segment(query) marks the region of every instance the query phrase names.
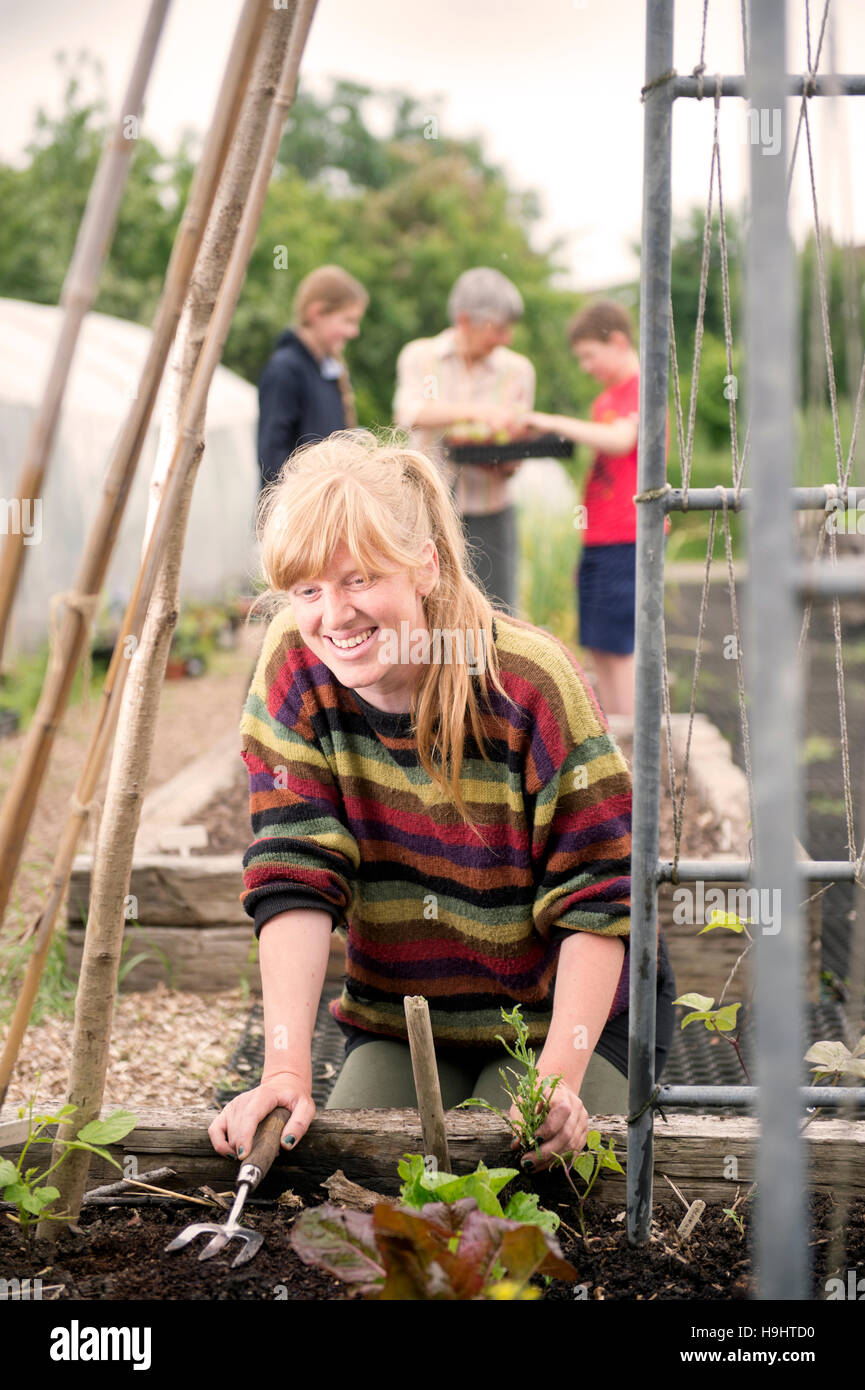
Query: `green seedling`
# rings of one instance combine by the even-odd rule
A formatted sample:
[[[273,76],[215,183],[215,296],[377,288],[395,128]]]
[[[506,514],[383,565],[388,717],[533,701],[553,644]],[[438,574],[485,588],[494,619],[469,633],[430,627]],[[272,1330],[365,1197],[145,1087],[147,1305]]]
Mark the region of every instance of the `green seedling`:
[[[101,1120],[94,1120],[83,1126],[74,1140],[60,1140],[64,1152],[41,1174],[37,1166],[25,1167],[28,1150],[35,1144],[54,1144],[54,1138],[45,1132],[49,1127],[67,1122],[78,1107],[65,1104],[53,1115],[34,1115],[32,1097],[28,1107],[18,1108],[18,1119],[28,1119],[28,1134],[16,1164],[5,1158],[0,1158],[0,1186],[4,1200],[15,1205],[18,1216],[9,1216],[21,1226],[29,1254],[33,1254],[31,1225],[41,1220],[69,1220],[69,1213],[51,1214],[45,1209],[60,1196],[59,1190],[46,1181],[73,1150],[84,1150],[102,1157],[117,1168],[122,1167],[102,1145],[114,1143],[129,1133],[137,1123],[137,1117],[122,1109]]]
[[[744,1237],[745,1229],[744,1222],[742,1218],[736,1210],[739,1205],[749,1201],[753,1196],[756,1191],[756,1183],[744,1195],[740,1196],[738,1187],[736,1197],[731,1207],[722,1209],[726,1219],[732,1220],[736,1227],[739,1233],[740,1239]]]
[[[744,1236],[744,1223],[742,1219],[736,1212],[734,1208],[723,1208],[723,1212],[725,1217],[732,1220],[735,1224],[739,1232],[740,1238]]]
[[[423,1155],[406,1154],[398,1165],[398,1173],[403,1180],[400,1190],[401,1202],[408,1207],[421,1210],[431,1202],[451,1204],[470,1198],[475,1199],[479,1211],[488,1215],[537,1226],[553,1235],[560,1225],[560,1218],[553,1212],[540,1207],[537,1194],[522,1192],[515,1193],[504,1208],[497,1194],[520,1173],[515,1168],[489,1168],[481,1161],[473,1173],[461,1176],[439,1171],[428,1171]]]
[[[602,1169],[608,1169],[620,1173],[625,1172],[613,1149],[613,1140],[609,1140],[605,1149],[601,1133],[596,1130],[590,1130],[587,1136],[585,1149],[574,1156],[556,1156],[577,1199],[578,1205],[578,1217],[584,1242],[588,1241],[584,1215],[585,1205],[594,1184]],[[571,1176],[573,1170],[582,1184],[582,1191],[574,1182]]]
[[[723,927],[736,933],[744,933],[750,937],[750,933],[747,932],[747,926],[752,919],[741,919],[736,913],[729,913],[713,910],[706,924],[698,934],[703,934],[714,929]]]
[[[844,1043],[839,1040],[821,1040],[813,1044],[804,1057],[804,1061],[812,1063],[815,1086],[825,1082],[834,1087],[840,1084],[844,1076],[856,1077],[865,1080],[865,1034],[862,1034],[852,1053]],[[803,1123],[802,1132],[822,1113],[822,1108],[817,1106]]]
[[[528,1045],[529,1029],[517,1004],[510,1013],[502,1007],[502,1020],[515,1030],[516,1038],[513,1048],[500,1034],[497,1039],[508,1053],[523,1068],[519,1072],[510,1067],[499,1070],[505,1091],[520,1114],[516,1120],[493,1104],[481,1098],[471,1097],[456,1108],[473,1107],[484,1108],[498,1115],[511,1129],[519,1144],[521,1152],[526,1153],[537,1146],[538,1134],[548,1115],[554,1090],[563,1078],[559,1075],[541,1078],[535,1052]]]
[[[682,1029],[695,1021],[703,1021],[708,1031],[728,1032],[735,1028],[737,1011],[741,1007],[739,1003],[728,1005],[718,1009],[713,1008],[714,998],[693,992],[681,996],[673,1002],[691,1008],[692,1012],[686,1015],[681,1024]]]
[[[740,1003],[730,1004],[715,1010],[713,997],[704,996],[694,991],[680,996],[672,1002],[689,1007],[692,1011],[683,1018],[681,1024],[682,1029],[694,1022],[702,1022],[708,1031],[716,1032],[733,1046],[747,1082],[750,1086],[751,1080],[740,1050],[740,1035],[738,1030],[735,1037],[728,1036],[736,1026]]]
[[[844,1075],[865,1079],[865,1034],[859,1040],[852,1052],[843,1042],[826,1040],[815,1042],[805,1055],[804,1060],[811,1063],[815,1084],[831,1079],[830,1084],[837,1085]]]

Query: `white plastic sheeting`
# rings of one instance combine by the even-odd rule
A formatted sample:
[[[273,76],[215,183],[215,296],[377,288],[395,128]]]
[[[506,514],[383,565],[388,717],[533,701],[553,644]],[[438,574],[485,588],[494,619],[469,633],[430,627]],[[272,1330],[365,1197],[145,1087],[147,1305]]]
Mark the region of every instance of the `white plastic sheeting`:
[[[96,511],[110,454],[134,395],[150,341],[148,328],[95,312],[86,316],[78,343],[45,484],[40,527],[38,515],[19,519],[8,503],[14,497],[28,435],[43,390],[60,325],[60,308],[0,298],[0,530],[24,523],[26,561],[16,601],[10,645],[18,649],[36,647],[46,638],[51,595],[73,587],[86,535]],[[195,483],[181,571],[181,597],[220,598],[231,585],[247,591],[257,567],[253,522],[259,475],[256,453],[257,393],[253,386],[221,366],[214,375],[207,408],[206,445]],[[140,561],[151,474],[155,458],[161,412],[158,399],[109,569],[104,596],[116,604],[129,596]]]

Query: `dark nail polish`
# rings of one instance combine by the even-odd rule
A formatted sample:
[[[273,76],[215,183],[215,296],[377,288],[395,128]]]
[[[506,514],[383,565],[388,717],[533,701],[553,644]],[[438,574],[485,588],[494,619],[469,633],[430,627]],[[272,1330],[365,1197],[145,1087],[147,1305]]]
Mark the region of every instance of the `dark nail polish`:
[[[245,1150],[243,1146],[239,1146],[237,1149],[237,1157],[243,1157]]]
[[[287,1135],[282,1141],[285,1147],[291,1147],[296,1141],[295,1136],[291,1135]]]
[[[534,1171],[534,1162],[530,1159],[527,1158],[522,1161],[522,1165],[523,1169],[530,1172]]]

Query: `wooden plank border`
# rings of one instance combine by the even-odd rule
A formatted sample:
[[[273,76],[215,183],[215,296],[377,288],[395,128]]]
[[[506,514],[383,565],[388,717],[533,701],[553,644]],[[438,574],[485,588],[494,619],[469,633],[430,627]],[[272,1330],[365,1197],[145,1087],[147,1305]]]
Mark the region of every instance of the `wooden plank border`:
[[[340,1167],[351,1180],[389,1194],[398,1191],[397,1163],[405,1152],[422,1152],[421,1124],[416,1110],[320,1110],[296,1154],[278,1156],[266,1189],[274,1193],[287,1186],[317,1186]],[[670,1191],[663,1177],[668,1176],[689,1200],[730,1201],[738,1187],[754,1181],[758,1127],[753,1118],[682,1113],[655,1120],[655,1194],[658,1201]],[[214,1153],[206,1130],[218,1111],[186,1108],[141,1111],[138,1126],[124,1141],[110,1148],[128,1176],[145,1176],[148,1169],[169,1164],[177,1173],[171,1184],[179,1190],[205,1183],[222,1189],[232,1186],[239,1165]],[[865,1121],[817,1118],[805,1131],[811,1184],[814,1190],[865,1199]],[[454,1173],[471,1171],[481,1159],[489,1166],[512,1165],[508,1129],[497,1117],[484,1112],[452,1110],[445,1113],[445,1125]],[[15,1119],[0,1123],[0,1156],[16,1159],[26,1135],[26,1122]],[[598,1116],[591,1123],[614,1140],[620,1154],[626,1150],[626,1122],[623,1116]],[[625,1179],[607,1172],[595,1187],[599,1201],[625,1203]],[[100,1159],[92,1160],[88,1187],[118,1178],[118,1171]],[[33,1163],[47,1163],[50,1150],[46,1144],[33,1154]],[[61,1102],[47,1102],[37,1108],[45,1114]]]

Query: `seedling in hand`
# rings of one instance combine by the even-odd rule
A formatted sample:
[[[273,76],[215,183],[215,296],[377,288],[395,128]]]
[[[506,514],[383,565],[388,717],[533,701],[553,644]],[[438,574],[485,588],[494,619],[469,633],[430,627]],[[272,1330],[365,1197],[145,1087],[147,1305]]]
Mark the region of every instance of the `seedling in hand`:
[[[502,1007],[502,1020],[514,1029],[516,1037],[513,1048],[500,1034],[496,1039],[523,1069],[519,1072],[510,1067],[498,1070],[505,1090],[519,1113],[518,1119],[514,1119],[498,1107],[482,1098],[471,1097],[456,1108],[477,1106],[492,1111],[508,1124],[517,1140],[521,1152],[526,1153],[538,1147],[538,1134],[548,1115],[554,1090],[563,1078],[559,1075],[542,1078],[538,1070],[535,1051],[528,1046],[529,1028],[522,1016],[519,1004],[510,1013]],[[506,1072],[514,1079],[512,1083]]]

